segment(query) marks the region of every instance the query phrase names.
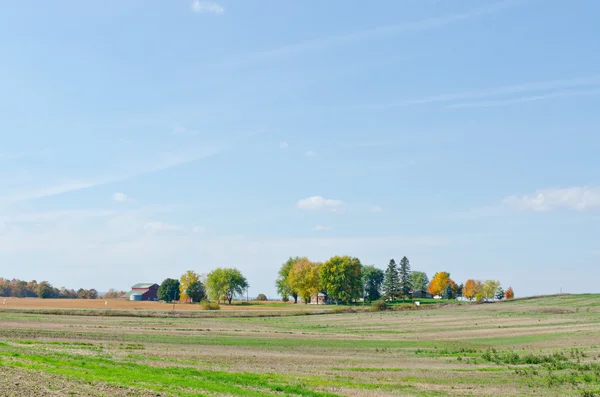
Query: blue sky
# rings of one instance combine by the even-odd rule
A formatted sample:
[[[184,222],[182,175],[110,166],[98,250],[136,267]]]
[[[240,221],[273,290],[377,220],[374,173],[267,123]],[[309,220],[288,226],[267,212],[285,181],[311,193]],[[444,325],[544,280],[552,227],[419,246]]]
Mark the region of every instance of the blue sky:
[[[72,1],[6,3],[0,16],[0,132],[0,276],[51,281],[55,286],[126,289],[134,283],[176,277],[189,268],[204,273],[218,266],[237,266],[249,278],[251,294],[274,294],[273,282],[280,264],[290,256],[303,255],[322,261],[335,254],[348,254],[384,268],[391,257],[408,256],[415,271],[449,271],[458,283],[470,278],[497,279],[520,295],[559,292],[599,292],[600,260],[600,31],[597,25],[598,1],[506,0],[382,0],[377,2],[308,0],[300,2],[269,0],[80,2]]]

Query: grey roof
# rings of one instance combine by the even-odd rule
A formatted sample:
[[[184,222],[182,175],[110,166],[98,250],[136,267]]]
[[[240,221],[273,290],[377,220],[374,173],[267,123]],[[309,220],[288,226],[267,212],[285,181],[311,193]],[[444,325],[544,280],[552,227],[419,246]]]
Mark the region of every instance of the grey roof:
[[[146,289],[151,287],[156,284],[154,283],[139,283],[131,287],[133,289],[139,289],[146,288]]]

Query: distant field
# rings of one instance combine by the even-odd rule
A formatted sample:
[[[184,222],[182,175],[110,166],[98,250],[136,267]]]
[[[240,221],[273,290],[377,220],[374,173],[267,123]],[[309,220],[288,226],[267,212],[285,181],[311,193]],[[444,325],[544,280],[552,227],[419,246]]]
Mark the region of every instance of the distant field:
[[[0,309],[0,395],[33,396],[89,395],[94,396],[304,396],[312,397],[362,396],[600,396],[600,295],[565,295],[490,304],[464,304],[427,310],[325,314],[317,316],[297,316],[238,318],[223,313],[221,318],[150,318],[37,314]],[[141,302],[121,303],[137,305]]]
[[[159,302],[119,300],[87,299],[49,299],[27,298],[0,298],[0,309],[22,308],[23,309],[107,309],[134,310],[179,311],[200,310],[199,304],[171,304]],[[248,304],[240,302],[236,302],[232,305],[221,305],[221,310],[308,310],[321,309],[323,305],[310,305],[286,303],[275,301],[270,301],[266,302],[251,302]]]

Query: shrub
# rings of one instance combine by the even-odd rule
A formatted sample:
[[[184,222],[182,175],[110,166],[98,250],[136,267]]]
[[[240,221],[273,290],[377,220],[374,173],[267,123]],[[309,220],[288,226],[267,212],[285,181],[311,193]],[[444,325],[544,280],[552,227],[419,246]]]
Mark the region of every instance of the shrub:
[[[396,311],[417,310],[416,309],[416,305],[408,303],[401,303],[403,304],[396,305],[391,308]]]
[[[215,302],[210,302],[204,301],[200,303],[200,305],[202,310],[220,310],[220,306],[219,304]]]
[[[346,306],[340,306],[332,309],[332,313],[355,313],[356,311],[354,308]]]
[[[371,303],[371,311],[384,311],[388,309],[388,306],[386,302],[382,300],[378,300]]]
[[[267,295],[260,293],[262,294],[260,294],[256,297],[256,301],[266,301],[268,300],[266,296]]]

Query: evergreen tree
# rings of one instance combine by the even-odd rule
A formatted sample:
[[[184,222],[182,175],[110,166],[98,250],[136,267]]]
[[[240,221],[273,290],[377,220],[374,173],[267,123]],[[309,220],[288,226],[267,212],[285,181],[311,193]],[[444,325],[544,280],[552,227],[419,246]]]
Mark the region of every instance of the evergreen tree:
[[[398,298],[401,293],[399,273],[397,267],[395,260],[391,259],[385,273],[383,287],[384,296],[388,299],[393,300]]]
[[[454,292],[451,286],[452,285],[447,285],[447,286],[443,294],[443,299],[454,299],[455,297]]]
[[[503,300],[505,296],[505,293],[502,287],[498,287],[496,291],[496,295],[495,296],[496,300]]]
[[[404,297],[408,297],[411,295],[412,287],[410,273],[411,275],[410,267],[410,263],[407,257],[405,255],[400,262],[400,267],[399,272],[401,295]]]

